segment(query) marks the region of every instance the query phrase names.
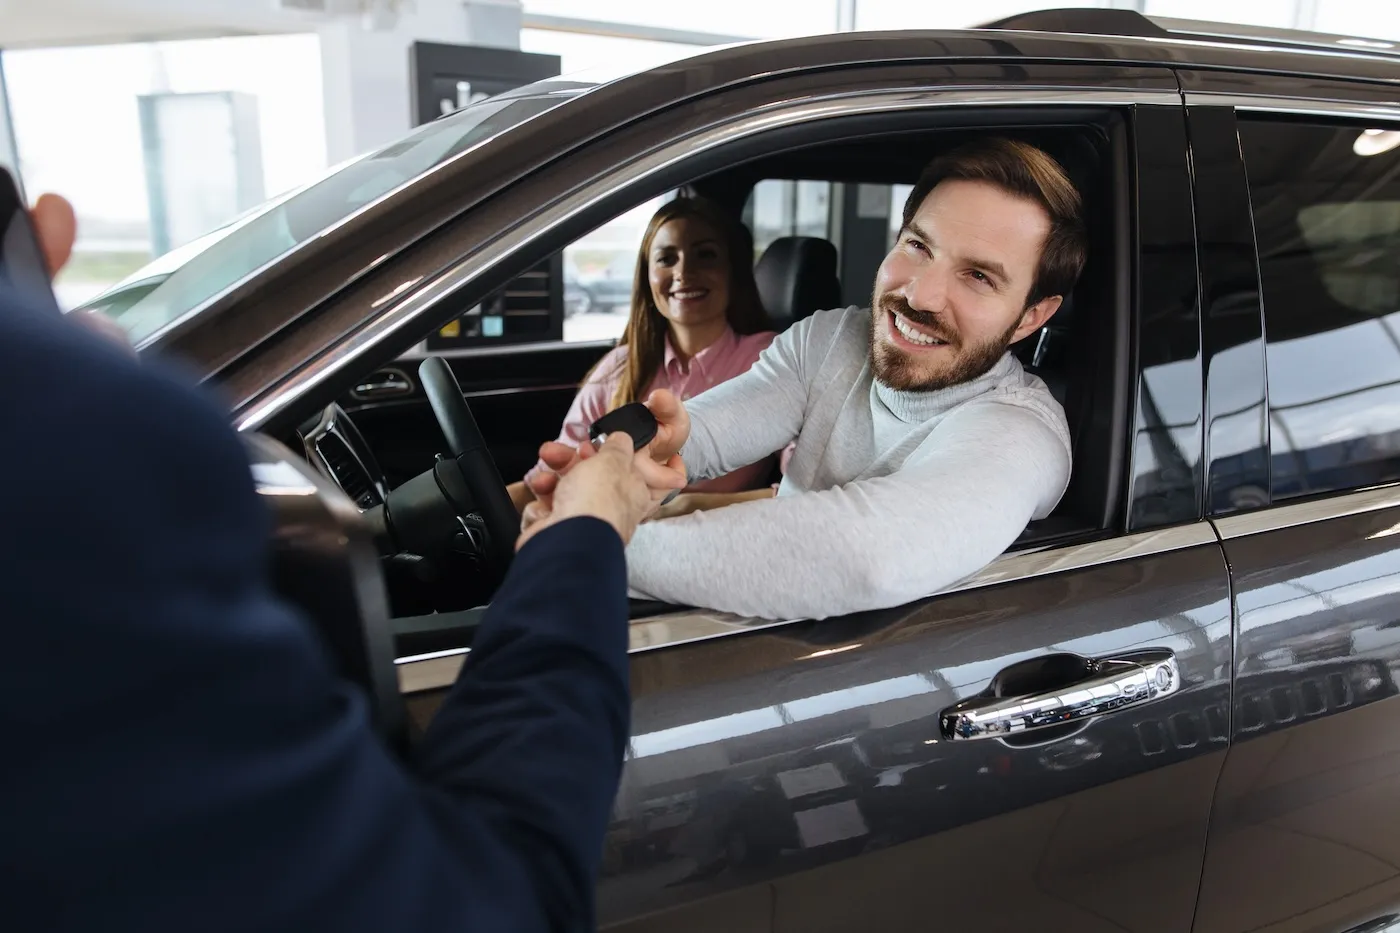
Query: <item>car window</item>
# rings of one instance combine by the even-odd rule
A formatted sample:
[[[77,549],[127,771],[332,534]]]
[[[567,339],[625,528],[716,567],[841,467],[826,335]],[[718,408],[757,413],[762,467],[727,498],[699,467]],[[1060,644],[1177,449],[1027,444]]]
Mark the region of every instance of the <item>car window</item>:
[[[622,334],[629,315],[637,254],[651,216],[665,202],[675,197],[674,189],[646,201],[600,225],[429,336],[425,345],[428,350],[497,346],[537,342],[615,342]]]
[[[904,205],[914,188],[913,184],[897,184],[889,186],[889,216],[886,243],[886,251],[892,249],[897,241],[902,228]]]
[[[321,179],[273,199],[228,224],[161,257],[81,307],[80,311],[99,311],[114,318],[137,344],[200,307],[242,280],[400,186],[487,139],[563,103],[580,92],[578,86],[542,82],[521,91],[484,100],[423,127],[394,144],[335,167]]]
[[[1272,494],[1275,499],[1368,486],[1400,478],[1400,133],[1363,126],[1286,122],[1280,119],[1241,118],[1240,134],[1255,217],[1266,333],[1272,464]]]
[[[651,217],[660,206],[679,192],[672,190],[644,202],[602,224],[520,278],[429,337],[425,347],[430,350],[562,340],[569,343],[614,342],[622,335],[629,314],[638,251]],[[755,185],[740,215],[754,237],[754,262],[773,241],[783,236],[807,236],[829,239],[840,251],[840,238],[833,221],[834,201],[841,196],[841,185],[825,180],[764,179]],[[912,185],[858,185],[865,211],[894,217],[884,253],[896,238],[903,203]],[[556,290],[562,291],[562,303],[553,299]]]
[[[661,205],[675,196],[673,191],[643,203],[611,220],[565,248],[563,252],[564,278],[563,282],[564,304],[563,339],[568,342],[614,341],[621,336],[629,314],[638,253],[651,217]]]

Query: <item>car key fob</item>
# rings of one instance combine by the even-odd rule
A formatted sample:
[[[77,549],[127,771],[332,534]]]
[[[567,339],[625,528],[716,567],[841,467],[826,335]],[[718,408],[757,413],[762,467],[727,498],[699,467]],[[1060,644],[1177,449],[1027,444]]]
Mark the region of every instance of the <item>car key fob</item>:
[[[595,447],[601,444],[606,435],[621,430],[631,436],[635,451],[640,450],[651,442],[657,434],[657,423],[653,414],[643,403],[634,402],[618,408],[593,422],[589,429],[589,438]]]

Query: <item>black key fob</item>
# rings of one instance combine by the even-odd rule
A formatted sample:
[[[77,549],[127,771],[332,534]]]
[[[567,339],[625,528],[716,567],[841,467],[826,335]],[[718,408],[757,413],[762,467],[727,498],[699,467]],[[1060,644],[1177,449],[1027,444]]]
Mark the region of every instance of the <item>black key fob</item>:
[[[654,416],[646,406],[638,401],[616,409],[593,422],[589,429],[589,438],[595,447],[601,444],[607,434],[623,431],[632,437],[634,451],[640,450],[651,442],[657,432],[657,423]]]

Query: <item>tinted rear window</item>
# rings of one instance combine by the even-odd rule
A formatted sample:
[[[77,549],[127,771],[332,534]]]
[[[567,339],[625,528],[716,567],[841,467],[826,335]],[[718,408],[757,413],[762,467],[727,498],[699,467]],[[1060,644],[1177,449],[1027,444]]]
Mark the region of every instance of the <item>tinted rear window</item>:
[[[1241,118],[1240,137],[1249,179],[1258,242],[1267,345],[1273,496],[1277,499],[1400,481],[1400,134],[1361,125],[1309,124],[1262,118]]]

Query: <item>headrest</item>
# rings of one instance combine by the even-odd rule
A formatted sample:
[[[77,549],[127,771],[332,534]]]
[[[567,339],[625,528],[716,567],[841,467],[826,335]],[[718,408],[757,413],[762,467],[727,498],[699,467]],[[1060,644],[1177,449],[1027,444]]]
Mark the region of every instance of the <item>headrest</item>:
[[[780,331],[817,311],[841,307],[842,301],[837,266],[837,251],[832,243],[821,238],[792,236],[780,238],[770,244],[756,264],[754,272],[760,296],[774,329]]]

